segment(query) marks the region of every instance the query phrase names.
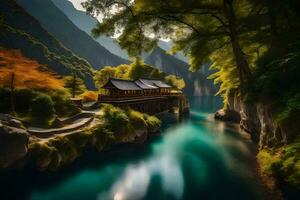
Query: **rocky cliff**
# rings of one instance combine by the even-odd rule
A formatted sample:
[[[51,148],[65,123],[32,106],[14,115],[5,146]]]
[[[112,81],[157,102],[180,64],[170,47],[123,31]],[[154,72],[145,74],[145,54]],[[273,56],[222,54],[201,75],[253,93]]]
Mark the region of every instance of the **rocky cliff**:
[[[19,164],[22,159],[27,155],[28,149],[29,135],[26,130],[22,127],[20,122],[18,120],[11,118],[7,116],[1,115],[0,118],[0,170],[3,169],[7,168],[12,167],[16,168],[20,166]]]
[[[234,91],[229,94],[228,98],[228,102],[227,109],[218,111],[215,116],[218,119],[229,121],[239,122],[242,129],[243,129],[249,132],[254,142],[258,143],[260,148],[269,147],[277,147],[289,143],[295,139],[297,135],[297,126],[299,126],[300,120],[299,118],[295,118],[293,122],[280,122],[276,120],[274,113],[274,109],[272,106],[265,103],[258,102],[256,103],[247,103],[243,101],[240,95],[237,91]]]

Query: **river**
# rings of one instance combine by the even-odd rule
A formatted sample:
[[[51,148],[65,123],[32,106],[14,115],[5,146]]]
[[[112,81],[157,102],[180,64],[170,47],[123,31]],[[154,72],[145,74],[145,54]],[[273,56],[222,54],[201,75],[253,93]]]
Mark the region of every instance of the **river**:
[[[255,159],[256,147],[250,140],[248,135],[240,131],[236,125],[215,121],[212,114],[223,105],[221,100],[215,97],[190,97],[191,111],[190,118],[180,124],[165,124],[161,135],[138,147],[125,147],[115,148],[109,152],[100,154],[94,153],[84,156],[77,160],[70,166],[57,172],[39,172],[16,173],[11,177],[0,184],[5,198],[14,197],[19,199],[40,200],[135,200],[141,199],[154,200],[166,200],[203,199],[207,200],[216,199],[241,199],[245,200],[264,199],[265,192],[257,174],[257,167]]]

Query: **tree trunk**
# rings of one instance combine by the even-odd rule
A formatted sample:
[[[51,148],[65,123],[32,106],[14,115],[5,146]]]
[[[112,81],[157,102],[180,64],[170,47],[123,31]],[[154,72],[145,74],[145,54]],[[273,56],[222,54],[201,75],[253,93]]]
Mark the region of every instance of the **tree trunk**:
[[[277,39],[278,33],[277,29],[276,16],[276,12],[273,7],[275,2],[277,5],[277,1],[271,0],[267,0],[268,14],[269,21],[270,25],[272,40],[273,40],[272,42],[276,41],[278,38]]]
[[[76,88],[76,75],[73,75],[72,89],[72,97],[75,98]]]
[[[224,0],[224,10],[229,23],[228,27],[229,31],[229,35],[231,42],[233,52],[238,70],[240,81],[242,83],[248,80],[251,76],[251,70],[249,66],[248,62],[243,51],[242,51],[241,47],[239,43],[238,36],[236,29],[236,17],[234,11],[233,4],[232,6],[233,0]]]
[[[13,72],[11,73],[10,88],[10,96],[11,112],[14,113],[15,113],[15,109],[14,98],[14,92],[15,88],[14,87],[15,77],[15,73]]]

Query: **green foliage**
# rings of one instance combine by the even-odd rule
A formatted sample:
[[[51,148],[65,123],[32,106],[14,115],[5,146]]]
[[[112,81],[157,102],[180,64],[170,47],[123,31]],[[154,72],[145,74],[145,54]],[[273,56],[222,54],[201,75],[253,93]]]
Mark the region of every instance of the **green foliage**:
[[[99,88],[105,84],[108,80],[110,78],[116,78],[125,79],[129,76],[127,75],[129,70],[128,68],[131,66],[127,65],[120,65],[116,67],[107,66],[100,70],[95,73],[94,79],[97,87]]]
[[[75,96],[83,93],[86,89],[86,88],[82,79],[77,76],[78,75],[73,74],[73,76],[68,76],[64,77],[65,88],[67,88],[72,95],[72,97],[76,97]]]
[[[132,80],[134,80],[138,78],[144,77],[151,78],[162,78],[164,75],[164,73],[158,69],[146,64],[145,64],[141,58],[137,58],[136,61],[131,64],[130,67],[128,74],[128,78]]]
[[[147,129],[147,123],[145,119],[144,120],[144,116],[143,114],[139,112],[134,110],[128,109],[127,112],[126,112],[129,118],[131,125],[136,129],[140,129],[144,130]]]
[[[165,77],[165,81],[169,84],[176,88],[176,89],[181,90],[184,88],[185,88],[185,81],[181,78],[174,75],[169,75]]]
[[[105,124],[107,128],[108,129],[115,133],[126,133],[129,129],[129,118],[126,114],[125,111],[117,107],[115,107],[110,104],[104,104],[102,108],[104,115]]]
[[[292,143],[283,147],[271,151],[266,149],[260,150],[258,157],[260,163],[262,167],[263,172],[269,175],[273,176],[282,183],[286,183],[300,190],[300,139],[298,138]]]
[[[49,91],[48,93],[51,97],[54,103],[54,107],[57,115],[61,117],[69,117],[77,114],[80,113],[80,110],[77,105],[75,105],[73,101],[70,100],[70,95],[67,91],[63,90],[56,90],[54,91]]]
[[[32,101],[31,108],[32,116],[34,121],[38,123],[40,122],[42,123],[49,120],[53,118],[55,113],[54,104],[54,103],[49,95],[39,93]]]
[[[70,96],[65,90],[61,90],[39,91],[28,89],[19,89],[14,92],[15,105],[15,109],[17,116],[21,118],[29,124],[37,126],[48,126],[55,114],[61,117],[68,117],[76,114],[80,112],[80,109],[70,100]],[[1,97],[0,106],[0,113],[10,113],[10,91],[8,88],[0,87],[0,99]]]
[[[228,98],[230,91],[237,89],[240,85],[240,82],[238,77],[237,70],[235,66],[233,58],[230,55],[231,50],[225,47],[224,48],[217,51],[212,55],[211,56],[211,60],[215,60],[214,61],[211,66],[210,69],[215,71],[215,73],[211,74],[208,78],[214,80],[214,84],[216,84],[220,85],[219,91],[215,94],[223,96],[224,102],[225,109],[228,103]]]
[[[147,115],[148,114],[143,114],[139,112],[128,108],[125,110],[113,106],[109,104],[103,104],[101,111],[105,114],[100,118],[104,121],[104,126],[103,126],[106,131],[111,132],[115,134],[133,134],[134,131],[139,130],[150,130],[148,131],[157,130],[160,126],[161,122],[156,117]]]
[[[255,71],[253,78],[244,89],[245,99],[251,102],[261,100],[265,103],[269,104],[274,108],[274,112],[276,116],[278,121],[282,121],[290,118],[296,116],[300,113],[300,81],[299,76],[300,70],[298,66],[300,62],[300,42],[298,41],[291,44],[293,45],[288,45],[288,51],[283,55],[278,56],[278,55],[271,52],[267,54],[259,60],[257,69]]]
[[[157,117],[153,116],[151,116],[144,114],[144,118],[145,120],[149,131],[158,130],[161,126],[161,122]]]
[[[0,105],[0,113],[6,113],[10,112],[10,90],[8,88],[0,87],[0,100],[1,98]]]
[[[33,102],[33,99],[37,97],[40,93],[35,92],[34,90],[28,89],[19,89],[21,90],[17,90],[14,94],[15,104],[15,108],[18,113],[26,114],[27,113],[31,111],[31,106]]]
[[[145,78],[155,78],[162,79],[166,76],[165,75],[162,71],[149,65],[145,64],[141,58],[137,58],[134,62],[128,65],[123,64],[118,66],[114,67],[107,66],[98,72],[95,73],[95,75],[94,79],[98,88],[100,88],[107,82],[109,78],[117,78],[121,79],[134,80],[138,78],[144,77]],[[173,79],[174,80],[174,84],[178,84],[181,80],[177,78],[177,80]]]

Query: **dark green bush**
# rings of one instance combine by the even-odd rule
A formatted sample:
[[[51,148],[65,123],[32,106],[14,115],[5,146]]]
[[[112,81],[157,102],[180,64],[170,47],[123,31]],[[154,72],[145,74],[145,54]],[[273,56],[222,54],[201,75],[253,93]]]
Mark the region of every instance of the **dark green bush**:
[[[50,91],[49,94],[51,97],[54,103],[54,107],[57,115],[61,117],[67,117],[80,113],[80,109],[70,100],[70,96],[67,92],[59,90],[57,91]]]
[[[0,88],[0,113],[6,113],[10,112],[11,107],[10,102],[10,93],[9,89],[1,87]]]
[[[40,122],[42,121],[49,120],[54,117],[55,111],[54,107],[54,103],[51,98],[51,97],[45,94],[40,93],[33,99],[32,103],[31,108],[32,106],[32,116],[34,119],[35,120]]]
[[[21,90],[16,90],[14,95],[14,99],[15,107],[17,113],[27,113],[30,111],[32,103],[32,101],[38,94],[38,93],[30,89],[19,89]]]

